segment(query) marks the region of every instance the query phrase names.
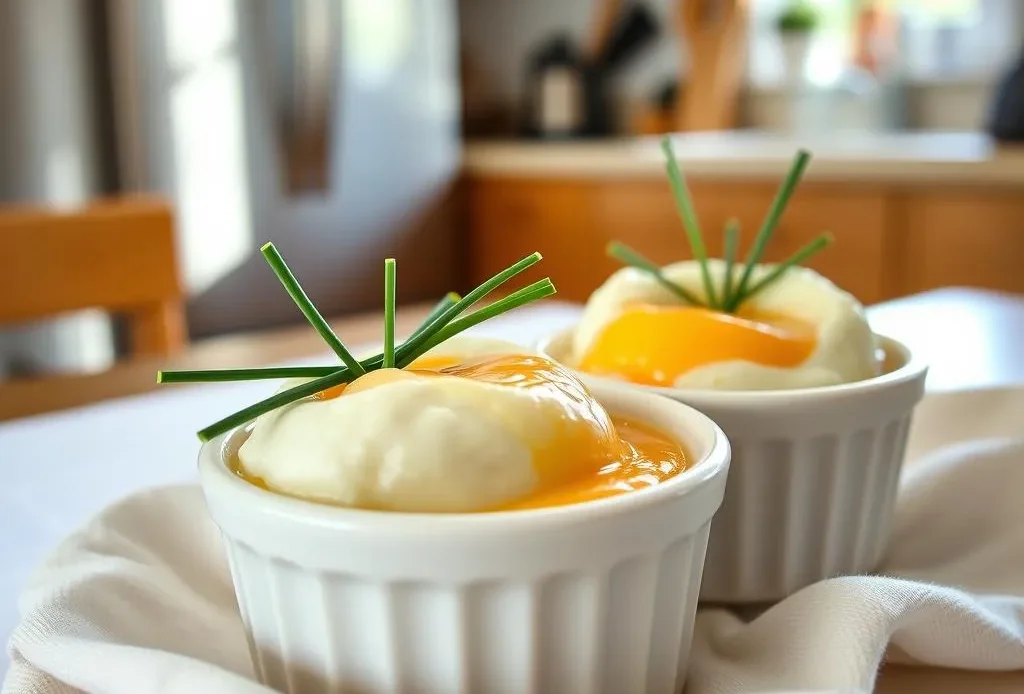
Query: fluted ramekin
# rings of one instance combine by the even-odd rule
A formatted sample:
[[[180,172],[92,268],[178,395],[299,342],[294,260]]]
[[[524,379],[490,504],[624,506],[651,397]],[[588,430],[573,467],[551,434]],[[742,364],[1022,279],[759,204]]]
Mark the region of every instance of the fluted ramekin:
[[[739,604],[776,601],[816,581],[831,577],[869,572],[878,567],[886,548],[893,508],[913,410],[923,395],[927,368],[896,340],[879,337],[889,365],[883,375],[859,382],[826,387],[768,391],[733,391],[667,388],[638,385],[574,371],[590,388],[609,387],[658,394],[692,406],[720,425],[731,442],[732,458],[725,498],[712,528],[700,599],[704,602]],[[571,330],[541,340],[539,351],[571,368]]]
[[[410,691],[426,693],[613,692],[676,694],[683,685],[711,520],[723,498],[730,457],[729,443],[717,425],[693,409],[661,397],[596,386],[593,393],[614,414],[652,424],[679,441],[695,464],[674,478],[652,488],[585,503],[549,508],[477,514],[408,514],[338,508],[279,495],[250,484],[233,473],[226,464],[246,434],[238,430],[205,444],[199,459],[200,479],[212,517],[222,530],[240,611],[250,640],[256,675],[260,681],[288,694],[344,690],[372,694]]]

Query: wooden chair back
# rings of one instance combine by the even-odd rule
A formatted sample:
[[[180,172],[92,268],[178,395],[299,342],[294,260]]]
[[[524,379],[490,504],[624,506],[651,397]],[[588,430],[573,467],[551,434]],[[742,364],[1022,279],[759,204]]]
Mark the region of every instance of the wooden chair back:
[[[65,212],[46,209],[14,208],[0,209],[0,325],[39,320],[82,309],[102,309],[127,319],[129,355],[168,356],[186,344],[184,304],[176,254],[174,214],[169,204],[161,199],[142,197],[99,201],[79,210]]]

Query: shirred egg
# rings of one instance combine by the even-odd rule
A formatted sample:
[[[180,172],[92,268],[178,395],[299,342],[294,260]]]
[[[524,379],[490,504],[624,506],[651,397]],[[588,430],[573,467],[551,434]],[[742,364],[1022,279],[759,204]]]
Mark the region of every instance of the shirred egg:
[[[853,296],[812,270],[799,266],[788,269],[780,278],[750,298],[735,315],[688,305],[648,274],[628,266],[617,271],[590,296],[573,339],[573,366],[588,373],[650,385],[686,388],[742,390],[789,389],[833,385],[870,378],[880,373],[876,338],[869,326],[862,306]],[[663,276],[704,300],[700,266],[696,261],[685,261],[663,267]],[[723,286],[726,262],[714,258],[707,263],[715,288]],[[773,269],[773,265],[758,265],[751,275],[751,286]],[[744,266],[735,265],[733,283],[738,282]]]
[[[543,357],[524,353],[522,348],[489,340],[451,344],[421,360],[433,369],[383,369],[369,373],[346,386],[260,415],[237,455],[244,472],[271,489],[306,498],[352,507],[415,512],[464,512],[494,508],[527,498],[534,491],[554,488],[619,461],[626,451],[609,415],[570,371]],[[475,350],[485,354],[466,361],[466,354]]]

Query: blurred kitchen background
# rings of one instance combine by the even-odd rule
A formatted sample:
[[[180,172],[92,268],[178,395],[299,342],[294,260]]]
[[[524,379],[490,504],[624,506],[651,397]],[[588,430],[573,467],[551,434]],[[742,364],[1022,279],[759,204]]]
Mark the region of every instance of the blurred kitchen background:
[[[995,0],[1,0],[0,25],[0,235],[6,236],[0,280],[0,378],[24,379],[55,371],[97,372],[130,355],[165,357],[219,336],[298,325],[302,319],[257,252],[263,241],[274,240],[325,315],[336,317],[380,307],[380,259],[398,257],[402,302],[429,300],[480,280],[525,254],[539,249],[563,300],[582,301],[616,266],[602,252],[608,239],[621,238],[663,263],[685,256],[684,238],[664,177],[657,136],[673,132],[712,251],[720,251],[724,222],[737,217],[749,241],[797,147],[807,147],[816,155],[769,254],[777,260],[826,229],[838,242],[811,264],[869,304],[941,286],[974,286],[1024,294],[1024,32],[1024,0]],[[156,251],[115,260],[93,245],[60,249],[62,234],[36,231],[88,217],[96,229],[112,227],[120,204],[142,192],[169,210],[167,268],[155,267]],[[45,276],[48,288],[87,286],[100,267],[108,306],[60,305],[42,300],[33,279]],[[116,301],[162,273],[171,279],[135,304]],[[143,313],[148,342],[123,320]],[[150,227],[128,223],[127,237],[134,245]]]

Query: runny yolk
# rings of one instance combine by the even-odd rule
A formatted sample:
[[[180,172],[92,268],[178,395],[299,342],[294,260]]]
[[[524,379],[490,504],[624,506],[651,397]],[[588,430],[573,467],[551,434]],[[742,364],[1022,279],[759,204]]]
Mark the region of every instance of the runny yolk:
[[[530,496],[493,510],[523,509],[571,504],[615,495],[659,484],[685,469],[688,464],[686,456],[679,445],[654,428],[622,418],[609,416],[578,379],[563,367],[545,358],[531,355],[500,355],[463,360],[447,357],[429,357],[418,361],[406,370],[389,369],[373,371],[346,385],[330,389],[317,395],[317,400],[341,397],[401,379],[437,376],[460,377],[502,386],[535,390],[537,397],[553,397],[562,401],[564,414],[548,447],[533,450],[535,468],[538,474],[538,486]],[[558,465],[568,455],[593,464],[581,465]],[[551,473],[558,469],[573,471],[573,477]]]
[[[655,486],[678,474],[687,468],[689,464],[681,448],[661,432],[652,427],[624,418],[612,416],[624,449],[618,459],[566,484],[539,490],[527,498],[505,505],[497,510],[514,510],[568,505],[607,497]]]
[[[627,310],[602,330],[580,362],[580,369],[596,375],[616,376],[642,385],[672,386],[680,376],[695,368],[714,363],[737,360],[775,367],[795,367],[807,360],[816,348],[816,334],[813,327],[795,319],[769,314],[732,315],[700,307],[640,305]]]

